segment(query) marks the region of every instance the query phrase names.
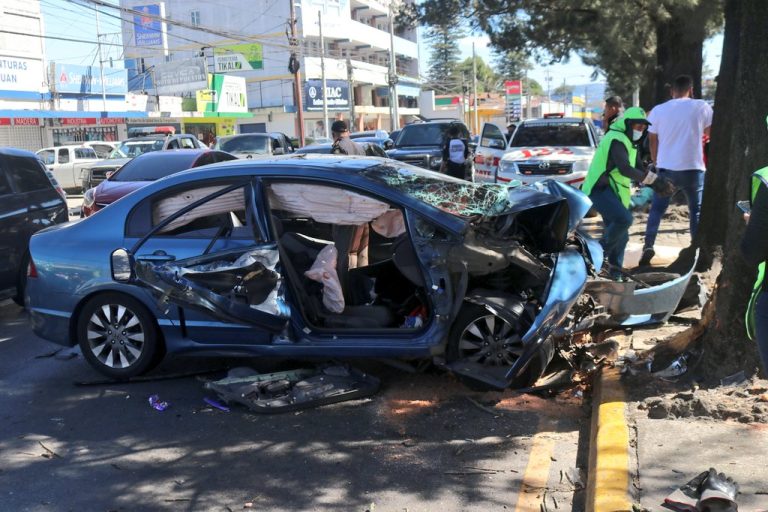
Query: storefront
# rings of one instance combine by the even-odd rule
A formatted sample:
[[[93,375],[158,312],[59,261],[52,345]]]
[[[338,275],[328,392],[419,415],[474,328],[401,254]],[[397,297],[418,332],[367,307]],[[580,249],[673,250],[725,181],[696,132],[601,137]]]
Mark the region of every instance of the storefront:
[[[50,139],[54,147],[88,141],[99,141],[116,142],[126,137],[126,120],[122,118],[110,118],[65,117],[48,119],[48,124],[50,131]]]
[[[41,148],[45,143],[44,131],[42,120],[38,118],[16,117],[0,117],[0,147],[7,146],[34,151]]]

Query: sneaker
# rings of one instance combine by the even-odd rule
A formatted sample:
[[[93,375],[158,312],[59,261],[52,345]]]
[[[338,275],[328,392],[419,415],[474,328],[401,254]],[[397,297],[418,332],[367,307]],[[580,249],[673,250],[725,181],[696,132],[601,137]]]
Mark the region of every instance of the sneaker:
[[[642,255],[639,261],[638,266],[649,266],[651,263],[651,261],[655,255],[655,252],[653,248],[644,248]]]

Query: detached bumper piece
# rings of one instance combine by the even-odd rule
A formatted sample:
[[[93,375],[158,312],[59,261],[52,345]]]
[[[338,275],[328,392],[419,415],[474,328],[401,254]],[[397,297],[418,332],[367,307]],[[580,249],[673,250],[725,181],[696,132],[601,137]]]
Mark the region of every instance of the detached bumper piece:
[[[372,396],[380,388],[380,381],[375,377],[354,368],[344,365],[332,365],[312,370],[304,369],[266,374],[259,374],[246,377],[224,379],[206,383],[205,388],[216,392],[221,399],[229,403],[238,403],[244,405],[254,412],[260,414],[272,414],[289,412]]]

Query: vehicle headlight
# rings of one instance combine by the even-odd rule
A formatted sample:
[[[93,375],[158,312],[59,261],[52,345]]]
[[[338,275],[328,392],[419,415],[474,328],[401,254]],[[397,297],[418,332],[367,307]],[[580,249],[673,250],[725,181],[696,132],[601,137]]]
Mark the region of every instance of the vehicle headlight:
[[[582,160],[578,161],[575,161],[572,166],[572,172],[587,172],[589,168],[590,162],[586,160]]]
[[[501,160],[499,164],[499,168],[500,172],[507,174],[512,174],[517,172],[517,166],[516,162],[512,161],[507,161]]]
[[[83,205],[88,208],[92,207],[95,203],[95,188],[90,188],[85,192],[83,201]]]
[[[442,164],[442,157],[437,156],[439,157],[434,157],[430,158],[430,168],[435,169],[439,169]]]

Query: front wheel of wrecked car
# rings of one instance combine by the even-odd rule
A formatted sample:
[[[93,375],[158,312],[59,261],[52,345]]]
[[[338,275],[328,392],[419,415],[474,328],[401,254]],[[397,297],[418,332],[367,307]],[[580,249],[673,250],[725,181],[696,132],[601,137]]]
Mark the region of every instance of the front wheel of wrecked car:
[[[86,303],[79,315],[77,325],[77,334],[78,342],[85,357],[94,368],[108,377],[119,380],[127,379],[145,373],[158,363],[158,355],[162,353],[159,333],[153,318],[144,306],[137,300],[129,296],[117,293],[106,293],[93,298]]]
[[[518,307],[510,308],[511,318],[507,320],[495,315],[482,306],[471,304],[465,304],[459,314],[450,332],[446,355],[449,362],[465,360],[496,370],[500,367],[510,368],[525,351],[521,338],[524,333],[524,327],[521,318],[524,313],[524,307],[521,301]],[[553,354],[551,342],[547,340],[533,357],[524,372],[509,385],[513,388],[527,387],[533,385],[543,373]],[[471,388],[480,390],[493,389],[479,382],[465,378],[464,382]]]

